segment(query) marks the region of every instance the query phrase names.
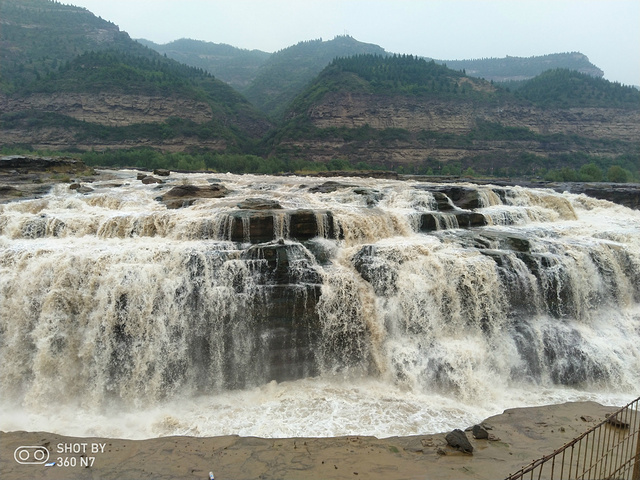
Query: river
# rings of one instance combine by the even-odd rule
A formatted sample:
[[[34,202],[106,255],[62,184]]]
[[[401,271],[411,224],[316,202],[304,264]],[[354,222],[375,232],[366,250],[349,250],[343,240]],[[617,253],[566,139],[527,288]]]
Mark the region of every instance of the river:
[[[52,431],[60,434],[142,438],[169,435],[238,435],[269,437],[358,435],[390,436],[433,433],[466,426],[511,407],[585,400],[622,405],[639,394],[640,372],[640,212],[589,197],[540,189],[352,178],[331,179],[220,174],[171,174],[162,185],[143,185],[132,171],[119,171],[115,180],[93,182],[89,193],[79,193],[60,183],[42,198],[0,204],[0,430]],[[168,207],[167,191],[184,185],[224,185],[226,194]]]

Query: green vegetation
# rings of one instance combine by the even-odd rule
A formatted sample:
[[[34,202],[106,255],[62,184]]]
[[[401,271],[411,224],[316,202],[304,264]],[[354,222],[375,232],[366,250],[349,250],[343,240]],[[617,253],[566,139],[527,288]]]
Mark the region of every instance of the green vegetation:
[[[640,92],[635,88],[622,85],[616,82],[611,82],[574,71],[563,69],[548,70],[523,84],[516,92],[517,97],[524,99],[540,106],[551,108],[584,107],[632,108],[640,108]]]
[[[164,153],[148,148],[67,153],[82,160],[90,167],[124,167],[146,169],[164,168],[176,171],[199,171],[266,174],[299,173],[311,173],[327,171],[352,171],[393,170],[402,174],[445,176],[460,176],[470,178],[494,178],[540,180],[555,182],[596,182],[603,181],[621,183],[640,181],[640,155],[623,155],[613,158],[593,156],[582,154],[561,154],[546,157],[525,152],[515,155],[506,164],[499,154],[487,154],[466,158],[460,161],[444,162],[430,158],[413,165],[373,165],[362,161],[355,163],[343,157],[336,157],[326,163],[318,163],[287,155],[278,155],[267,158],[246,154],[199,152]],[[0,149],[1,155],[21,154],[60,155],[61,152],[42,151],[34,152],[29,148],[4,148]]]
[[[150,170],[157,168],[163,168],[184,171],[197,171],[228,172],[240,174],[248,173],[265,174],[274,174],[292,172],[316,172],[320,171],[354,169],[348,162],[337,160],[326,165],[308,161],[286,157],[276,157],[264,158],[254,155],[204,152],[200,153],[163,153],[149,149],[136,149],[132,150],[118,150],[102,152],[84,152],[80,157],[88,166],[123,167],[133,167]]]
[[[168,62],[160,57],[148,58],[137,56],[114,50],[107,50],[99,52],[86,52],[60,66],[58,70],[20,89],[23,94],[38,92],[46,93],[63,92],[77,92],[100,93],[105,92],[148,95],[181,96],[206,100],[206,96],[198,87],[208,81],[213,80],[211,76],[203,71],[174,62]],[[220,88],[229,89],[224,84]]]
[[[192,137],[201,140],[224,139],[230,142],[237,141],[238,137],[223,125],[215,121],[199,124],[187,119],[172,117],[163,123],[142,123],[116,127],[87,122],[75,119],[71,117],[51,112],[40,112],[24,111],[19,113],[0,115],[0,129],[35,129],[54,128],[63,129],[72,134],[75,143],[110,142],[123,142],[133,138],[159,141],[179,137]]]
[[[130,39],[126,33],[120,32],[117,26],[94,15],[86,9],[45,0],[0,0],[0,10],[3,21],[0,36],[1,45],[0,52],[0,91],[11,92],[23,85],[44,77],[64,63],[87,51],[114,48],[130,53],[148,50]]]
[[[337,58],[324,70],[321,79],[335,75],[339,78],[345,77],[344,73],[353,74],[365,81],[369,91],[376,94],[397,95],[412,95],[416,96],[437,95],[442,98],[469,94],[473,92],[472,82],[459,82],[464,74],[451,70],[432,61],[428,62],[423,59],[409,55],[380,56],[376,55],[357,55],[346,58]]]
[[[362,54],[369,54],[386,55],[385,50],[376,45],[359,42],[349,36],[336,36],[333,40],[325,41],[321,39],[302,42],[275,53],[260,67],[252,83],[241,91],[257,108],[274,119],[278,119],[282,116],[288,105],[334,58]]]
[[[301,43],[273,54],[183,39],[164,46],[171,55],[164,56],[130,39],[113,24],[92,15],[88,10],[49,0],[0,0],[3,27],[0,31],[0,92],[7,101],[8,109],[0,113],[0,129],[41,138],[61,137],[68,141],[67,150],[78,152],[87,145],[151,145],[155,148],[83,153],[87,164],[260,173],[381,168],[420,174],[545,178],[558,181],[638,180],[638,142],[632,139],[597,138],[571,134],[541,134],[518,124],[517,112],[532,107],[558,110],[585,107],[626,109],[625,115],[640,107],[640,91],[567,69],[549,70],[524,83],[507,88],[411,55],[389,55],[381,48],[342,35],[330,41],[315,40]],[[463,112],[465,122],[451,127],[427,122],[411,129],[336,126],[319,129],[309,113],[331,93],[356,95],[372,113],[378,101],[390,106],[400,96],[404,107],[450,109]],[[138,95],[171,106],[184,101],[203,109],[194,119],[177,109],[159,121],[112,127],[90,108],[98,95],[135,102]],[[523,74],[545,65],[583,66],[589,61],[581,54],[566,54],[563,58],[552,56],[527,59],[506,58],[511,65],[519,63]],[[259,108],[282,122],[269,131],[270,123],[241,94],[212,76],[207,65],[212,62],[223,66]],[[428,152],[435,158],[425,158],[413,165],[392,163],[394,148]],[[48,94],[73,103],[77,97],[66,93],[82,93],[90,106],[47,103]],[[167,57],[175,54],[203,61],[198,65],[187,66]],[[181,147],[185,153],[162,154],[159,149]],[[437,157],[446,149],[446,158],[460,158],[446,164]],[[125,116],[127,104],[112,107]],[[311,158],[322,158],[324,163],[312,163]]]
[[[255,110],[241,94],[203,70],[181,64],[133,41],[113,24],[96,17],[87,10],[48,0],[0,0],[3,23],[0,33],[0,60],[2,64],[0,90],[16,98],[37,94],[58,94],[62,92],[138,96],[198,101],[208,105],[212,120],[198,125],[190,119],[169,118],[164,122],[115,127],[79,121],[65,115],[53,107],[35,111],[23,110],[18,113],[0,113],[0,124],[4,128],[27,128],[31,131],[50,127],[67,130],[77,142],[113,142],[151,140],[165,140],[182,136],[223,141],[232,150],[251,149],[257,138],[264,134],[269,125],[264,116]],[[183,113],[176,110],[175,115],[179,117]]]
[[[181,39],[162,45],[146,40],[140,39],[138,42],[172,59],[184,64],[204,70],[238,90],[245,88],[254,80],[260,67],[268,60],[271,54],[257,50],[246,50],[227,45],[188,39]]]
[[[454,70],[463,70],[470,76],[503,82],[507,82],[511,80],[519,80],[530,79],[548,70],[561,68],[573,70],[596,77],[602,77],[603,73],[599,68],[592,64],[586,56],[578,52],[560,53],[541,56],[523,57],[488,58],[465,60],[450,60],[446,61],[436,60],[437,63],[441,63]]]

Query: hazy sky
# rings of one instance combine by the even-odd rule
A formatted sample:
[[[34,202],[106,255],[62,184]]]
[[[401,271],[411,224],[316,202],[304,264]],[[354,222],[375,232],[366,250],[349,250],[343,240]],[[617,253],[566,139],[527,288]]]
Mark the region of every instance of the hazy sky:
[[[272,52],[285,48],[301,41],[321,38],[325,40],[347,33],[362,42],[378,44],[389,52],[412,54],[446,60],[492,57],[542,55],[552,53],[580,51],[605,72],[605,78],[627,84],[640,85],[640,0],[203,0],[62,0],[62,2],[85,7],[97,15],[116,24],[134,38],[145,38],[160,44],[181,38],[189,38]]]

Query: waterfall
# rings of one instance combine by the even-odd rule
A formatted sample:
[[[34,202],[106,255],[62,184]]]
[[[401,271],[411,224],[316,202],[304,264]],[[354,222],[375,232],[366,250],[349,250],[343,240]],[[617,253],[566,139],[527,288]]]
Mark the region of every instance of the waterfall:
[[[365,432],[404,434],[441,427],[426,402],[439,402],[450,419],[478,414],[477,405],[491,414],[495,404],[505,406],[533,395],[539,401],[634,396],[640,381],[640,212],[584,196],[515,187],[434,184],[374,179],[339,179],[335,182],[306,178],[217,175],[229,192],[225,197],[197,199],[184,208],[168,208],[161,200],[174,185],[210,185],[207,174],[173,174],[166,186],[156,187],[135,181],[135,172],[120,172],[122,186],[95,181],[90,194],[79,194],[60,184],[42,198],[0,204],[0,384],[2,408],[23,417],[56,405],[99,415],[112,408],[127,412],[154,411],[179,401],[177,420],[156,422],[153,432],[207,434],[219,431],[193,427],[212,420],[193,420],[202,403],[256,395],[281,399],[273,410],[292,419],[292,403],[311,417],[352,397],[361,407],[346,416],[366,416],[367,407],[383,413],[372,424],[384,424],[386,401],[411,414]],[[363,433],[347,429],[348,420],[337,415],[342,423],[317,431],[305,429],[303,420],[287,434]],[[236,422],[227,433],[268,434],[258,430],[242,430]],[[11,420],[0,428],[28,428],[30,424]],[[60,430],[68,431],[75,414],[69,413]],[[366,388],[378,395],[373,407],[367,399]],[[250,415],[248,406],[234,418]],[[304,392],[317,387],[322,394]]]

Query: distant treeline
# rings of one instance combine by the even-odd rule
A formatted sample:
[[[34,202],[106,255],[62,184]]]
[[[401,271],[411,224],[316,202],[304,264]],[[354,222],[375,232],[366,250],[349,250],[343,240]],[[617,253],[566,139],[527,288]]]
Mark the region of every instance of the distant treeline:
[[[640,181],[640,155],[621,155],[615,158],[592,156],[580,153],[545,156],[526,153],[515,155],[506,166],[501,153],[480,155],[459,161],[443,162],[429,157],[416,164],[370,164],[364,161],[352,162],[345,158],[336,157],[325,163],[309,161],[298,157],[285,155],[266,158],[255,155],[203,152],[181,153],[164,153],[148,148],[125,150],[109,150],[101,152],[66,153],[82,160],[87,166],[112,168],[127,167],[149,170],[160,168],[183,171],[200,171],[261,174],[309,173],[327,171],[352,171],[389,170],[404,174],[444,176],[462,176],[472,178],[499,178],[555,181],[574,181],[597,182],[604,181],[622,183]],[[2,155],[35,153],[30,148],[2,148]],[[62,152],[37,151],[41,155],[60,155]]]
[[[173,62],[168,62],[158,58],[148,58],[119,51],[91,51],[83,54],[61,65],[54,71],[23,88],[23,93],[38,92],[50,93],[59,92],[83,92],[100,93],[105,91],[132,94],[157,95],[180,95],[204,98],[203,93],[195,89],[205,80],[213,77],[203,70]]]
[[[522,98],[540,106],[554,108],[581,107],[634,108],[640,107],[640,92],[635,88],[628,86],[624,86],[617,82],[611,82],[585,74],[566,69],[556,69],[547,71],[530,80],[522,83],[515,93],[518,98]]]

